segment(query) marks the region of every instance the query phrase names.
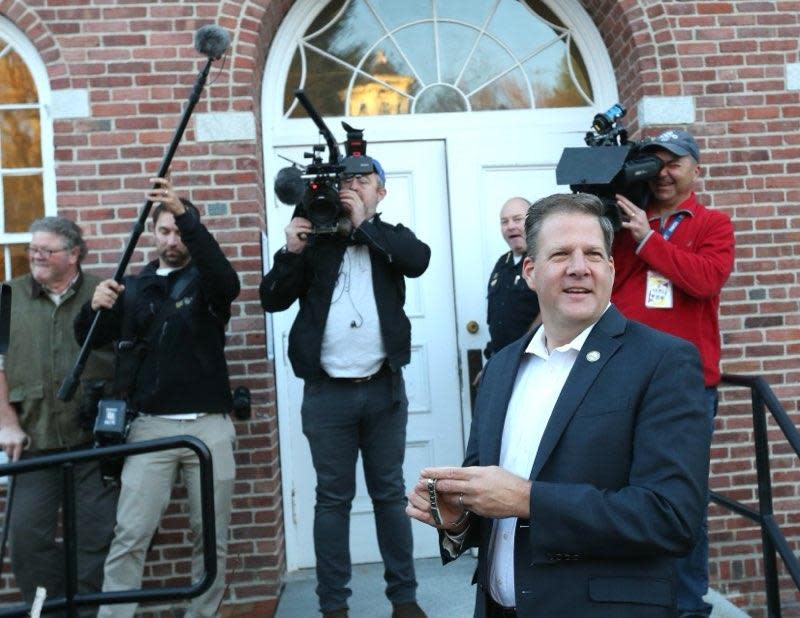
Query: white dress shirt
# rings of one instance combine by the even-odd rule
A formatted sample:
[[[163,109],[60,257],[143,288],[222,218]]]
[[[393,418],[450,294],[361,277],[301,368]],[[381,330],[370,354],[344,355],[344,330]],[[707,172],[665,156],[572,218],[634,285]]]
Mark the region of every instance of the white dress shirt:
[[[518,370],[514,387],[509,403],[503,431],[499,463],[500,467],[522,478],[529,478],[542,437],[553,410],[580,350],[593,328],[593,323],[570,342],[548,353],[543,327],[539,328],[531,339]],[[517,517],[496,519],[489,547],[489,588],[492,598],[501,605],[507,607],[515,607],[514,562],[514,542]]]

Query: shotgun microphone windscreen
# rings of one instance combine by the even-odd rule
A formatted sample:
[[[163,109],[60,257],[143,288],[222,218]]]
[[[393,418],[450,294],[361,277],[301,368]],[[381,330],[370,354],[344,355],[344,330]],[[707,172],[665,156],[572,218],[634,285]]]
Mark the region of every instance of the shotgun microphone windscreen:
[[[226,51],[230,43],[230,35],[226,30],[214,24],[210,24],[202,27],[196,31],[194,46],[197,51],[213,60],[218,60]]]

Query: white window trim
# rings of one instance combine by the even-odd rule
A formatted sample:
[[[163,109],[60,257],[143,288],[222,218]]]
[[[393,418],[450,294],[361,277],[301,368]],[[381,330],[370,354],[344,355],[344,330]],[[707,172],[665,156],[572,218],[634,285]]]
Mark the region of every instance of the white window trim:
[[[38,109],[40,114],[40,129],[44,210],[45,216],[54,216],[57,212],[52,107],[52,93],[46,68],[37,50],[24,33],[5,17],[0,16],[0,37],[7,41],[25,62],[37,88],[38,103],[31,106]],[[0,245],[5,254],[5,272],[1,273],[4,279],[9,280],[11,266],[8,245],[30,242],[30,233],[0,233]],[[2,192],[0,194],[0,217],[4,208]]]
[[[294,119],[284,118],[284,91],[290,67],[297,48],[298,37],[304,33],[327,3],[317,1],[311,2],[298,1],[291,7],[277,32],[269,53],[262,83],[263,119],[269,130]],[[543,0],[568,29],[573,32],[572,40],[581,54],[592,84],[596,108],[604,110],[617,101],[617,86],[608,52],[596,26],[577,0]],[[481,111],[481,115],[493,113],[489,111]],[[500,111],[494,113],[505,114],[509,111]],[[526,112],[544,110],[520,110]]]

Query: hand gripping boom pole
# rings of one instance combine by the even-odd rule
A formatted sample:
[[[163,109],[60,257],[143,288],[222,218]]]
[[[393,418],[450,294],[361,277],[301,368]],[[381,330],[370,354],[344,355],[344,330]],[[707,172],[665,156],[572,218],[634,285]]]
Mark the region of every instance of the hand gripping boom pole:
[[[212,24],[198,29],[195,38],[195,49],[208,57],[208,61],[198,75],[182,116],[160,166],[157,176],[161,178],[166,176],[175,153],[182,138],[194,108],[199,100],[207,79],[213,61],[221,58],[228,46],[230,39],[228,33],[223,29]],[[96,313],[71,373],[65,378],[57,394],[58,399],[69,402],[74,396],[87,360],[91,352],[96,327],[102,314],[102,310]],[[153,202],[147,199],[134,226],[113,277],[114,281],[121,282],[139,238],[144,230]]]

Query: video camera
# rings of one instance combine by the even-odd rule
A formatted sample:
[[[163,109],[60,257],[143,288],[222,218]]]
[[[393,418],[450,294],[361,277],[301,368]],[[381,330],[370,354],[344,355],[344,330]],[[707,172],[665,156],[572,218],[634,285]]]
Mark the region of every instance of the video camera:
[[[587,132],[584,139],[587,147],[565,148],[556,168],[556,180],[558,185],[569,185],[572,191],[594,194],[601,199],[605,207],[605,214],[611,221],[615,231],[621,230],[622,215],[616,203],[615,195],[620,193],[639,206],[644,206],[648,191],[646,182],[657,176],[664,163],[656,155],[644,153],[641,149],[649,142],[629,142],[626,128],[619,121],[627,113],[625,108],[618,102],[603,113],[595,115],[591,131]]]
[[[342,214],[342,205],[339,195],[340,181],[343,176],[358,175],[367,175],[375,171],[372,160],[365,156],[367,144],[363,137],[363,130],[353,128],[345,122],[341,123],[347,134],[345,145],[346,157],[342,158],[337,144],[330,130],[302,90],[296,90],[295,95],[317,127],[326,144],[313,145],[312,152],[304,152],[304,157],[313,161],[304,167],[296,163],[279,171],[275,178],[274,189],[279,201],[296,207],[294,216],[306,217],[312,224],[314,234],[348,233],[349,229],[342,223],[348,219]],[[322,154],[328,145],[328,163],[323,162]]]

